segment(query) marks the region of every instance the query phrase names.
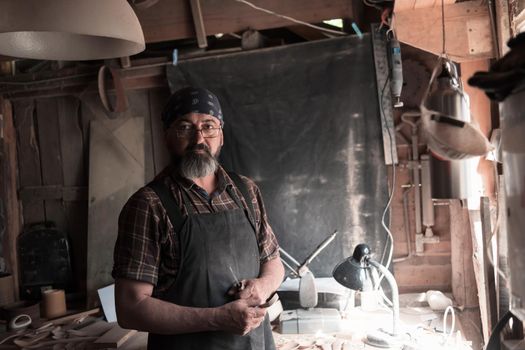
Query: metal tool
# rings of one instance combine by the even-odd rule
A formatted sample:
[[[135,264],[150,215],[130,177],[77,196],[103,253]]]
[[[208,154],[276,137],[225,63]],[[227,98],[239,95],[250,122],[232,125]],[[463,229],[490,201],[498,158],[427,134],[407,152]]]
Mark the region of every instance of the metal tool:
[[[267,308],[269,307],[279,300],[279,297],[277,293],[275,291],[266,301],[266,302],[258,306],[262,308]]]
[[[281,258],[284,264],[295,274],[300,277],[299,286],[299,299],[301,307],[306,308],[312,308],[316,306],[318,302],[317,290],[315,284],[315,278],[308,266],[319,254],[326,247],[334,240],[338,233],[336,229],[334,232],[322,241],[310,255],[306,258],[302,264],[301,264],[289,254],[280,247],[280,252],[293,264],[297,265],[296,269],[287,263]]]
[[[234,272],[231,266],[229,266],[229,269],[234,280],[234,286],[238,291],[242,291],[244,288],[244,283],[238,279],[238,278]]]
[[[282,259],[284,265],[290,269],[297,276],[301,277],[309,271],[308,266],[319,254],[329,244],[334,240],[337,235],[338,231],[336,229],[333,233],[320,243],[314,251],[306,258],[302,264],[300,263],[289,254],[284,249],[280,248],[280,253],[281,253],[294,264],[298,267],[295,268],[293,267],[287,262]]]

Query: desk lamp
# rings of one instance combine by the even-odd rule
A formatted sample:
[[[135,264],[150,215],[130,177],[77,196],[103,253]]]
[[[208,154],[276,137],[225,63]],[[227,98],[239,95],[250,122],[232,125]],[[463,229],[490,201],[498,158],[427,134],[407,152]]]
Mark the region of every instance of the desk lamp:
[[[399,310],[399,297],[397,284],[394,277],[387,268],[371,258],[371,252],[369,246],[365,244],[360,244],[355,247],[352,257],[346,259],[334,268],[333,276],[338,283],[350,289],[357,291],[372,291],[379,281],[377,271],[378,270],[383,274],[391,287],[393,308],[393,326],[391,334],[383,330],[378,330],[380,332],[368,333],[366,341],[369,345],[385,348],[398,347],[401,343],[398,330]]]

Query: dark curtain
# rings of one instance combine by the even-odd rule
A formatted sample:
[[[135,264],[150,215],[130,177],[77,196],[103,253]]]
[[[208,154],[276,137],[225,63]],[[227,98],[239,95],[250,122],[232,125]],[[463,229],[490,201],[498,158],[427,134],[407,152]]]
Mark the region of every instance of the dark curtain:
[[[386,167],[384,163],[381,130],[371,38],[367,34],[363,39],[352,37],[339,38],[180,62],[168,68],[168,79],[172,90],[189,85],[205,87],[217,94],[222,105],[225,117],[225,143],[221,156],[222,163],[225,168],[253,178],[261,188],[270,221],[282,248],[302,262],[322,240],[335,230],[339,232],[338,237],[309,266],[317,277],[330,276],[335,265],[351,254],[355,245],[362,242],[367,242],[380,260],[387,234],[381,227],[381,215],[388,196]]]

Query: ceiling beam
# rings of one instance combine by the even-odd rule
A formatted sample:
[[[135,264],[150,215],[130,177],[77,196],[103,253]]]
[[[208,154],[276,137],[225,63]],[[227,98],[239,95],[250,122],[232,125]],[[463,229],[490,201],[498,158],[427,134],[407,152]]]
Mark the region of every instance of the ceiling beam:
[[[494,53],[488,7],[482,0],[475,0],[445,5],[445,24],[446,52],[451,59],[459,62],[493,58]],[[441,6],[399,10],[396,1],[395,12],[395,30],[399,41],[429,52],[439,55],[442,51]]]
[[[203,21],[207,35],[237,32],[252,29],[258,30],[288,26],[293,23],[287,20],[255,9],[243,3],[233,0],[200,0]],[[145,38],[148,43],[196,37],[195,30],[189,1],[181,0],[159,1],[155,6],[144,9],[137,9],[137,15],[144,31]],[[250,0],[257,6],[309,23],[314,23],[329,19],[340,18],[352,18],[352,1],[344,0]]]

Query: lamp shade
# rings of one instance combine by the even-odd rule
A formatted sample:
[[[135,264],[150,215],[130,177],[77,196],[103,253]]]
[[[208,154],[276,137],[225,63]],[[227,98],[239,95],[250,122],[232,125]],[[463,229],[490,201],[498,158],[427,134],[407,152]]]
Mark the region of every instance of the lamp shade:
[[[446,62],[442,67],[441,74],[437,76],[435,89],[428,94],[426,99],[422,101],[421,108],[423,125],[427,138],[427,142],[432,151],[443,159],[458,160],[484,155],[490,151],[491,147],[488,141],[476,124],[471,121],[470,109],[467,95],[458,84],[459,79],[452,68],[454,63]]]
[[[121,57],[137,54],[145,49],[145,40],[139,21],[133,10],[126,0],[0,0],[0,54],[14,57],[51,60],[84,60],[103,59]]]
[[[335,268],[332,274],[335,280],[342,285],[350,289],[358,291],[370,291],[374,290],[374,287],[378,278],[376,270],[370,266],[369,262],[370,256],[370,248],[365,244],[358,244],[355,248],[352,256],[346,259],[338,265]]]

